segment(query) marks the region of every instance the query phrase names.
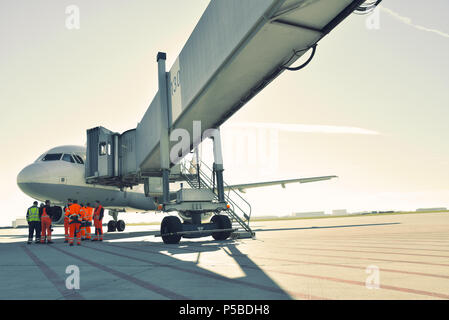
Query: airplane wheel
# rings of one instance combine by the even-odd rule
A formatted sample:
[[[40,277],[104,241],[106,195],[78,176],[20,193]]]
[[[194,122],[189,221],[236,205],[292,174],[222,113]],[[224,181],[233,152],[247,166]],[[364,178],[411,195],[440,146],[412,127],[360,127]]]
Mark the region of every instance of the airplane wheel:
[[[232,228],[232,224],[228,216],[224,215],[214,215],[211,220],[211,223],[213,223],[217,224],[219,230],[220,229],[228,229]],[[216,240],[223,240],[227,239],[231,235],[231,231],[226,231],[224,232],[216,232],[212,233],[212,237]]]
[[[117,223],[113,220],[112,220],[108,222],[108,232],[115,232],[117,227]]]
[[[122,232],[125,230],[126,225],[124,221],[122,220],[118,220],[116,224],[117,231]]]
[[[178,217],[172,216],[167,216],[162,220],[161,227],[161,235],[182,231],[182,225],[181,221]],[[166,244],[176,244],[180,243],[181,235],[168,235],[166,236],[162,236],[163,242]]]
[[[58,206],[54,206],[53,208],[52,206],[52,211],[53,215],[52,216],[52,221],[55,223],[62,223],[64,218],[62,214],[62,208]]]

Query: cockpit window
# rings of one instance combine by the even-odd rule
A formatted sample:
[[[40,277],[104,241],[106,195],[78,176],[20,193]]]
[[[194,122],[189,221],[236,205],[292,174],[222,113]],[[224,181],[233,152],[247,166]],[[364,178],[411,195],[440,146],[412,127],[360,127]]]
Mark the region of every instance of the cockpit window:
[[[46,153],[42,154],[34,161],[36,162],[40,161],[45,155],[45,154]]]
[[[62,158],[62,160],[67,162],[74,163],[75,163],[74,159],[73,158],[70,154],[64,154]]]
[[[82,164],[84,164],[84,162],[82,158],[78,155],[73,155],[77,163]]]
[[[61,159],[62,153],[57,153],[53,154],[49,154],[45,155],[42,159],[42,161],[56,161]]]

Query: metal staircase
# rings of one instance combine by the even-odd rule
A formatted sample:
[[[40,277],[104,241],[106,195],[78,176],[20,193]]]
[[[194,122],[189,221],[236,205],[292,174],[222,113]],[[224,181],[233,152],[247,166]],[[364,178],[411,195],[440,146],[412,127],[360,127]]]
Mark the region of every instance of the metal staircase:
[[[252,237],[255,237],[255,232],[250,228],[249,223],[251,216],[251,205],[236,191],[224,182],[225,191],[225,199],[230,208],[224,212],[229,216],[229,217],[233,225],[239,226]],[[216,199],[218,199],[218,194],[215,185],[215,175],[213,170],[207,166],[204,162],[201,161],[196,165],[191,162],[181,162],[181,174],[190,187],[195,189],[206,188],[210,190],[214,193]]]

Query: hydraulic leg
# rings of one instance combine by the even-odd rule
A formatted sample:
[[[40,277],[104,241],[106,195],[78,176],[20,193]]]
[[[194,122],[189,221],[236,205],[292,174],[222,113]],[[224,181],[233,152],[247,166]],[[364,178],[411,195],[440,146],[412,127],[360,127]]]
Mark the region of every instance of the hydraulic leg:
[[[221,140],[220,130],[216,129],[212,138],[213,139],[214,159],[214,169],[216,176],[217,188],[218,194],[218,198],[219,202],[225,202],[224,193],[223,170],[224,172],[223,163]]]

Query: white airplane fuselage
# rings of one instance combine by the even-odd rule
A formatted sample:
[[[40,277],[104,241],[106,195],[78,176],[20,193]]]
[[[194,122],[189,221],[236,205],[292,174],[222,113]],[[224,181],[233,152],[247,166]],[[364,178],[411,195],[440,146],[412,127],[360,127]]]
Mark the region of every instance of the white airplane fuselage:
[[[89,203],[93,205],[97,199],[106,208],[121,211],[145,212],[157,209],[152,197],[146,197],[143,193],[136,190],[121,190],[115,187],[87,184],[85,181],[85,170],[84,163],[86,156],[86,148],[81,146],[62,146],[51,149],[43,154],[33,163],[21,170],[17,177],[17,183],[20,189],[26,194],[32,198],[41,201],[50,200],[53,205],[64,205],[68,199],[76,199],[80,203]]]
[[[93,205],[97,199],[103,207],[118,212],[145,212],[157,210],[156,199],[162,195],[162,183],[156,183],[150,187],[150,193],[148,197],[143,192],[143,188],[125,189],[121,190],[116,187],[91,184],[86,183],[85,170],[86,148],[81,146],[61,146],[50,149],[39,157],[36,161],[22,169],[17,178],[17,184],[22,191],[32,198],[41,201],[50,200],[53,205],[64,206],[68,199],[76,199],[80,203]],[[302,178],[252,183],[224,187],[243,191],[249,188],[256,188],[265,186],[280,185],[284,186],[289,183],[304,183],[322,181],[338,177],[336,176],[320,176],[322,177]],[[207,220],[212,216],[213,212],[201,214],[201,220]],[[177,212],[184,221],[191,221],[191,216]]]

